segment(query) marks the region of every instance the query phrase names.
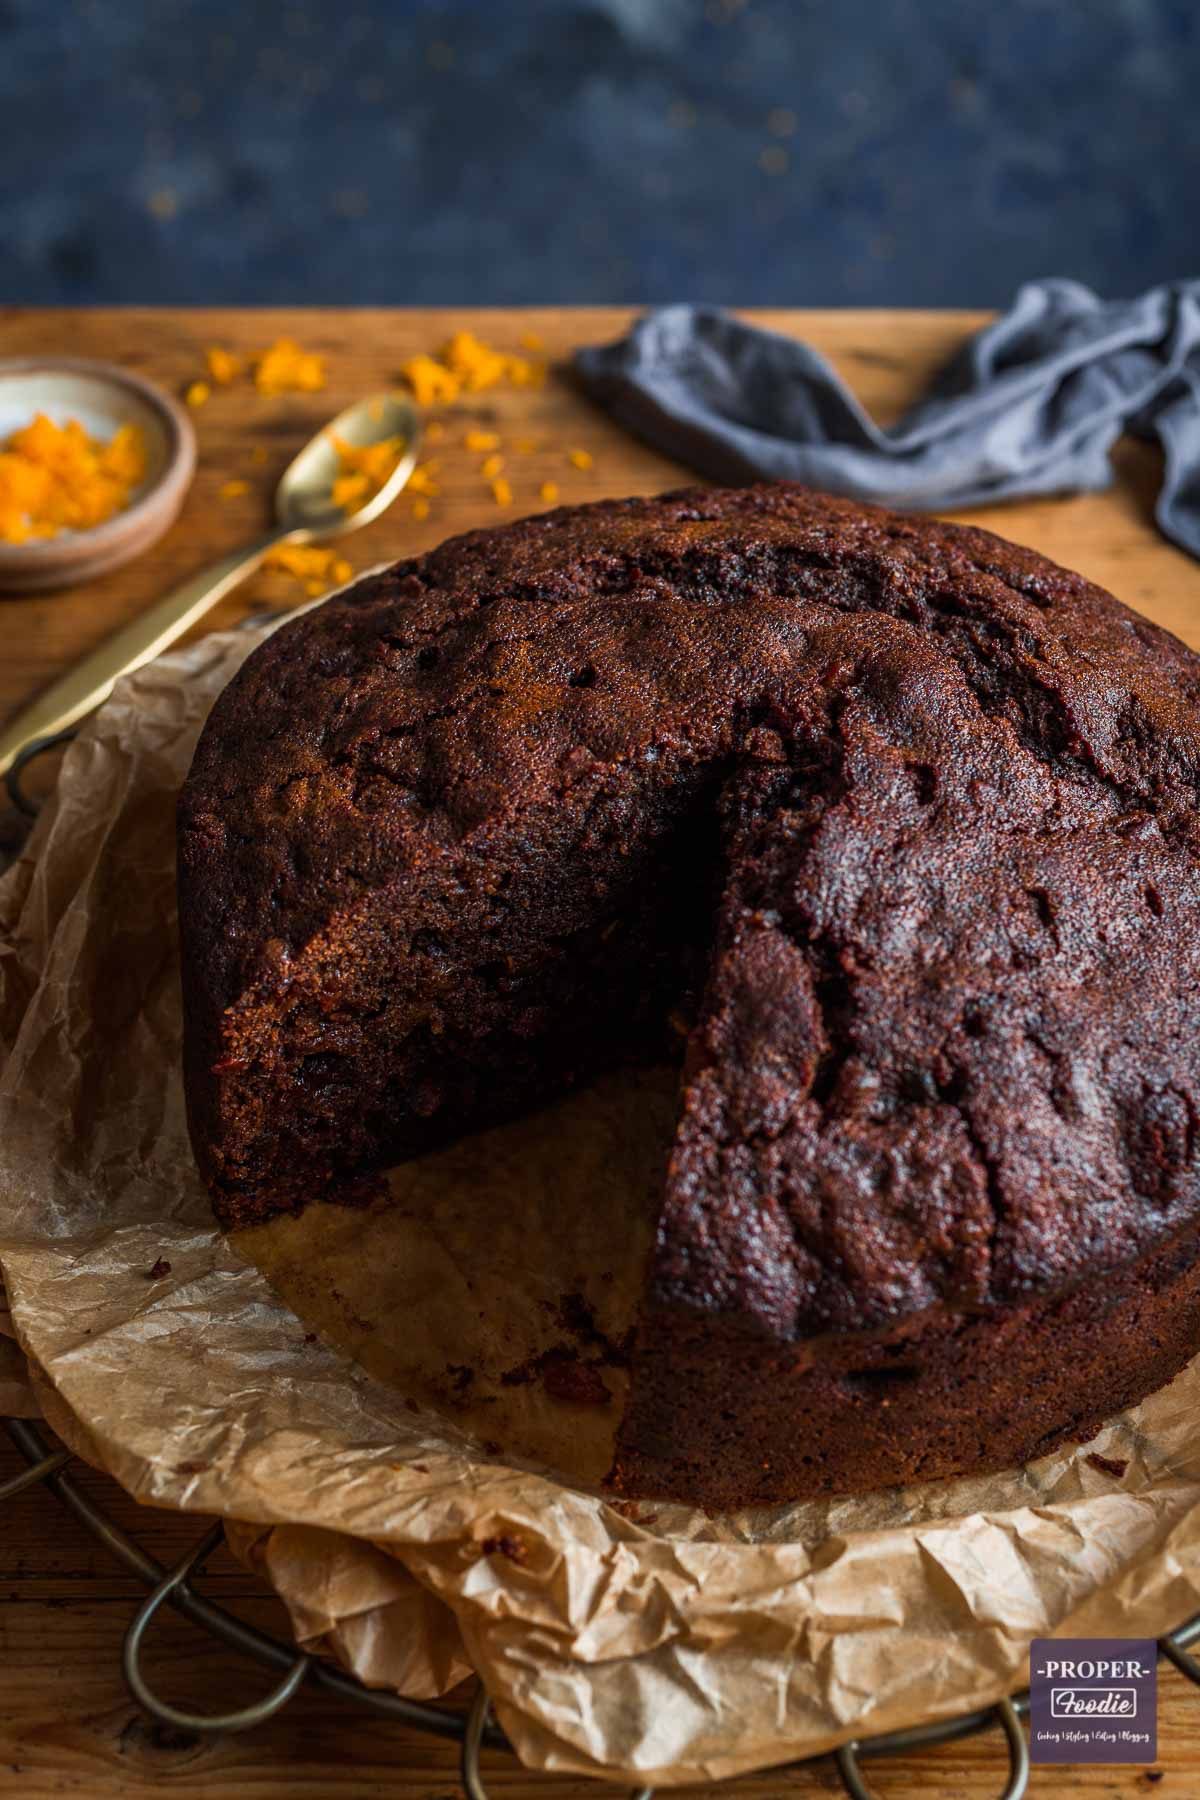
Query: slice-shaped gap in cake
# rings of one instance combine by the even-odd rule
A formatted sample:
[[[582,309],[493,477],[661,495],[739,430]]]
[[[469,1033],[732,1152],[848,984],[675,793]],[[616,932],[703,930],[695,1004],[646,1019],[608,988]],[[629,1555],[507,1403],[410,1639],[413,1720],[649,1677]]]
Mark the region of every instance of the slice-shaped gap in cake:
[[[240,1146],[217,1173],[217,1192],[226,1191],[231,1224],[324,1194],[348,1198],[361,1175],[543,1103],[590,1075],[628,1060],[647,1063],[681,1055],[680,1023],[694,1011],[700,949],[711,923],[717,867],[714,813],[716,773],[702,767],[668,770],[526,821],[496,856],[468,855],[415,872],[337,916],[293,958],[287,986],[245,998],[226,1024],[222,1056],[239,1078],[223,1094],[223,1138]]]

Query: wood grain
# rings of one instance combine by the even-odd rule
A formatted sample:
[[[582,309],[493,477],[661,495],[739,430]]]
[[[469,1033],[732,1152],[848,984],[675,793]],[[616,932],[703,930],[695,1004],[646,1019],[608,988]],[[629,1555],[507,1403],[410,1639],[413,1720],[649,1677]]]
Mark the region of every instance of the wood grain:
[[[136,1800],[169,1792],[198,1800],[360,1800],[383,1793],[438,1800],[457,1793],[456,1749],[313,1694],[255,1733],[212,1741],[164,1733],[140,1720],[118,1673],[121,1638],[141,1591],[49,1496],[29,1493],[4,1506],[0,1550],[0,1795]],[[55,312],[0,308],[0,356],[63,351],[117,360],[178,392],[203,373],[204,349],[216,342],[250,355],[284,333],[328,354],[327,391],[265,399],[246,381],[216,392],[194,416],[201,448],[197,480],[176,528],[139,562],[78,592],[0,601],[0,716],[15,710],[55,674],[178,580],[255,533],[266,523],[274,479],[301,443],[344,403],[395,381],[402,362],[464,327],[513,350],[532,332],[559,369],[577,344],[615,337],[633,316],[627,309],[477,311],[222,310]],[[438,415],[445,435],[429,447],[442,489],[424,523],[414,519],[409,499],[346,546],[356,567],[420,551],[454,531],[539,509],[541,483],[554,481],[563,502],[658,490],[688,475],[622,434],[555,370],[540,389],[494,388]],[[1119,446],[1116,485],[1108,494],[1023,503],[958,515],[1031,545],[1087,574],[1200,647],[1200,574],[1154,531],[1152,512],[1159,461],[1146,445]],[[894,418],[981,317],[960,313],[771,313],[753,315],[779,330],[802,334],[830,358],[878,418]],[[1200,1794],[1200,1695],[1172,1669],[1160,1675],[1159,1782],[1137,1768],[1035,1769],[1030,1791],[1036,1800],[1087,1800]],[[263,1689],[270,1679],[169,1614],[155,1624],[151,1662],[161,1692],[185,1706],[216,1711]],[[868,1767],[879,1800],[994,1800],[1003,1785],[1004,1751],[998,1733]],[[203,1522],[141,1507],[89,1472],[83,1482],[165,1564],[194,1544]],[[803,1768],[680,1793],[759,1800],[836,1795],[843,1790],[826,1758]],[[221,1556],[205,1578],[205,1590],[263,1626],[282,1632],[281,1609],[257,1582]],[[601,1791],[589,1782],[525,1776],[508,1758],[487,1758],[490,1790],[511,1800],[563,1800]],[[514,505],[499,510],[462,435],[473,424],[501,433]],[[215,612],[210,628],[305,597],[286,577],[261,575]],[[236,501],[220,498],[221,483],[240,476],[251,490]],[[16,1453],[0,1438],[0,1480],[17,1469]],[[588,471],[568,462],[573,447],[592,454]],[[17,830],[12,816],[0,821],[0,844]],[[536,442],[527,455],[512,448],[517,436]]]

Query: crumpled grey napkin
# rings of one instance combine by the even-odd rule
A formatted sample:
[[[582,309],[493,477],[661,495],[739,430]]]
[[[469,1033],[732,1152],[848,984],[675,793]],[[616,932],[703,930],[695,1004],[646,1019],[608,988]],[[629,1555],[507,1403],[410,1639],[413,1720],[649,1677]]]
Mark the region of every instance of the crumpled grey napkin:
[[[628,429],[709,477],[732,484],[758,477],[794,479],[829,491],[914,509],[952,509],[1010,497],[1106,487],[1112,479],[1107,452],[1123,430],[1160,440],[1166,466],[1155,513],[1161,531],[1193,556],[1200,557],[1200,281],[1173,282],[1128,301],[1104,302],[1078,282],[1054,279],[1023,285],[1008,313],[973,337],[916,406],[887,431],[874,424],[824,359],[804,343],[748,325],[717,309],[677,305],[651,311],[617,344],[577,351],[574,365],[587,390]]]

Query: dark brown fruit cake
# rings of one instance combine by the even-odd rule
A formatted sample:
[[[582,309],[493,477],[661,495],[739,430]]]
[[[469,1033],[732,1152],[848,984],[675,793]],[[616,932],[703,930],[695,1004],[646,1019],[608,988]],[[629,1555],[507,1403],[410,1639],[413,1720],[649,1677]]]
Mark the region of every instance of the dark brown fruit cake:
[[[195,1150],[221,1222],[234,1227],[355,1185],[431,1142],[530,1107],[601,1068],[656,1051],[669,1013],[691,1018],[674,1150],[667,1170],[613,1479],[624,1489],[725,1506],[892,1484],[1022,1461],[1098,1424],[1171,1377],[1200,1344],[1200,885],[1197,880],[1200,658],[1088,582],[994,536],[774,485],[605,503],[466,535],[373,578],[281,630],[254,653],[213,710],[180,802],[180,880],[188,1103]]]

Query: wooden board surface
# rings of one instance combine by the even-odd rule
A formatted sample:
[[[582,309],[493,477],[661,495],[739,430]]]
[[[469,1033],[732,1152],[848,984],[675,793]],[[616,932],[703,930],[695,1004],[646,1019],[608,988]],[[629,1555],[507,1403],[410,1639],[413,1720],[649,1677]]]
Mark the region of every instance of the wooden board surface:
[[[176,1793],[200,1800],[364,1799],[377,1793],[440,1800],[457,1792],[455,1749],[312,1696],[253,1734],[214,1740],[164,1734],[141,1721],[120,1680],[119,1645],[140,1590],[49,1497],[28,1494],[0,1509],[0,1792],[31,1800],[70,1793],[101,1800]],[[31,698],[41,685],[172,584],[259,531],[269,519],[272,481],[301,443],[344,403],[394,382],[402,362],[464,326],[504,349],[533,333],[556,365],[578,344],[614,337],[633,315],[624,309],[498,311],[152,311],[52,312],[0,308],[0,355],[64,352],[114,359],[179,392],[202,374],[205,348],[216,343],[250,354],[286,333],[329,357],[325,392],[264,398],[246,381],[218,391],[194,416],[201,451],[196,482],[177,526],[139,562],[79,591],[0,602],[0,717]],[[539,509],[542,482],[555,482],[563,503],[661,489],[687,473],[626,438],[553,370],[543,387],[489,389],[440,414],[444,435],[426,451],[440,463],[429,519],[417,521],[409,499],[346,546],[356,567],[422,550],[454,531]],[[1082,571],[1200,648],[1200,570],[1157,535],[1151,518],[1159,464],[1147,446],[1120,445],[1110,493],[1004,506],[960,515],[1026,543]],[[803,335],[827,355],[879,418],[893,418],[980,319],[963,313],[774,313],[754,315],[777,329]],[[1200,1695],[1172,1669],[1161,1675],[1158,1782],[1137,1768],[1035,1769],[1029,1792],[1039,1800],[1200,1795]],[[997,1733],[869,1767],[879,1800],[994,1800],[1003,1787],[1004,1752]],[[167,1614],[156,1626],[151,1662],[165,1696],[196,1710],[221,1710],[270,1685],[264,1676]],[[84,1482],[162,1562],[176,1561],[201,1531],[196,1519],[145,1510],[90,1473]],[[773,1800],[841,1793],[831,1762],[689,1793]],[[490,1790],[511,1800],[555,1800],[604,1791],[587,1782],[525,1776],[508,1758],[486,1759]],[[259,1584],[218,1557],[204,1587],[258,1623],[281,1631],[280,1609]],[[209,628],[305,598],[285,576],[259,575],[211,616]],[[501,433],[513,506],[498,509],[463,434],[472,425]],[[15,1451],[0,1437],[0,1482],[19,1466]],[[240,477],[251,485],[242,498],[222,499],[221,484]],[[593,466],[581,471],[567,459],[573,448],[589,451]],[[18,830],[12,814],[0,817],[0,846]]]

